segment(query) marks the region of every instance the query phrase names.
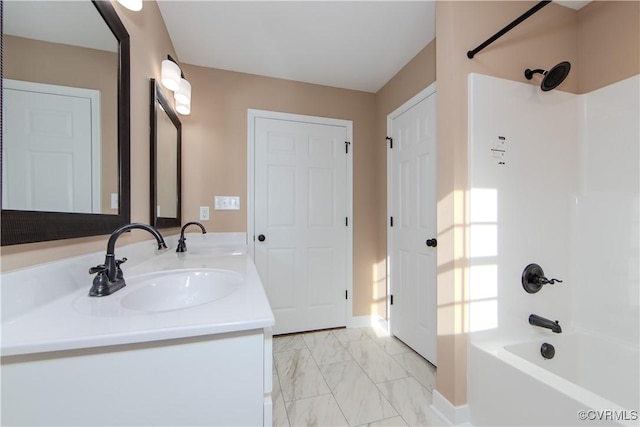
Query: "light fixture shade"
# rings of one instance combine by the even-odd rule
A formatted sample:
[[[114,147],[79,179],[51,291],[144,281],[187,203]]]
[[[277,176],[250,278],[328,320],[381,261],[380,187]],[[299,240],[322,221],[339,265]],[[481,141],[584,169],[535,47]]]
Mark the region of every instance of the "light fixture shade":
[[[177,103],[184,104],[190,104],[191,96],[191,85],[186,79],[182,78],[180,82],[180,86],[178,90],[174,92],[174,97]]]
[[[161,68],[161,80],[163,85],[168,89],[175,92],[179,89],[180,85],[181,75],[181,71],[179,67],[176,63],[172,61],[167,59],[162,61]]]
[[[143,7],[143,0],[117,0],[121,5],[130,10],[135,11],[140,11]]]
[[[191,106],[190,102],[188,103],[182,103],[176,100],[176,110],[179,114],[184,115],[189,115],[191,110]]]

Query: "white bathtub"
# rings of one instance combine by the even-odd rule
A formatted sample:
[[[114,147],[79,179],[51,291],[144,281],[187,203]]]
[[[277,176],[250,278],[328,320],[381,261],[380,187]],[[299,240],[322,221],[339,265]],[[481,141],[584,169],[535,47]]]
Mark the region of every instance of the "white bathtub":
[[[469,350],[469,405],[471,422],[474,426],[489,425],[569,425],[574,426],[597,425],[613,425],[636,426],[640,425],[638,410],[640,405],[639,388],[639,349],[596,336],[584,333],[563,333],[514,344],[505,345],[494,340],[473,340]],[[539,348],[546,342],[556,347],[554,359],[543,359]]]

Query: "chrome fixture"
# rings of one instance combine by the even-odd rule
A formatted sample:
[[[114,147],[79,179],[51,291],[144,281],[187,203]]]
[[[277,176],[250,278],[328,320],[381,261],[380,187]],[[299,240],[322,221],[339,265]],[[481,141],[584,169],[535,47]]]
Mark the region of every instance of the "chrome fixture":
[[[107,296],[117,291],[126,285],[122,269],[119,267],[128,259],[115,260],[115,242],[123,232],[133,229],[142,229],[147,231],[155,237],[158,243],[158,250],[166,249],[167,247],[161,234],[154,228],[146,224],[132,223],[123,226],[114,231],[111,235],[108,241],[107,250],[104,264],[89,268],[89,274],[97,274],[94,278],[92,286],[88,296],[96,297]]]
[[[561,333],[562,331],[558,321],[553,321],[534,314],[529,315],[529,324],[540,327],[546,328],[551,330],[555,333]]]
[[[202,230],[202,234],[206,234],[206,231],[203,225],[198,222],[188,222],[182,227],[180,236],[177,247],[176,252],[186,252],[187,250],[186,243],[186,239],[184,235],[185,231],[186,228],[191,225],[197,225]]]
[[[526,266],[522,274],[522,279],[521,279],[523,287],[527,293],[537,293],[545,284],[549,284],[554,285],[556,282],[561,283],[564,281],[554,278],[548,279],[544,276],[544,272],[538,264],[533,263]]]

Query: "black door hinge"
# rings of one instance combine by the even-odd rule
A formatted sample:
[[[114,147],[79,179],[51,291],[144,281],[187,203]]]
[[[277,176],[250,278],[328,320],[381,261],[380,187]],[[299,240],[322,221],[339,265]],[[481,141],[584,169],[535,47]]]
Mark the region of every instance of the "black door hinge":
[[[348,290],[345,290],[345,299],[348,299]]]
[[[390,295],[390,305],[393,305],[394,304],[394,300],[393,295]]]
[[[345,217],[345,226],[348,226],[349,225],[348,218],[349,217]]]
[[[393,147],[393,138],[387,136],[386,139],[388,142],[389,140],[389,148],[392,149]]]
[[[349,152],[349,145],[352,144],[348,141],[345,141],[345,151],[347,155]]]
[[[390,220],[390,226],[393,227],[393,218],[391,215]]]

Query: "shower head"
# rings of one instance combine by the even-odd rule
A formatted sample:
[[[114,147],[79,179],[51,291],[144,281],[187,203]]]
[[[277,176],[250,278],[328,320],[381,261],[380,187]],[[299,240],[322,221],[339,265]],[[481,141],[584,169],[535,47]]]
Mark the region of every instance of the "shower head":
[[[568,75],[571,68],[570,62],[564,61],[551,68],[551,70],[547,71],[540,69],[530,70],[532,69],[526,69],[524,75],[530,81],[535,73],[539,73],[544,76],[540,86],[542,91],[549,91],[554,89],[562,83]]]

